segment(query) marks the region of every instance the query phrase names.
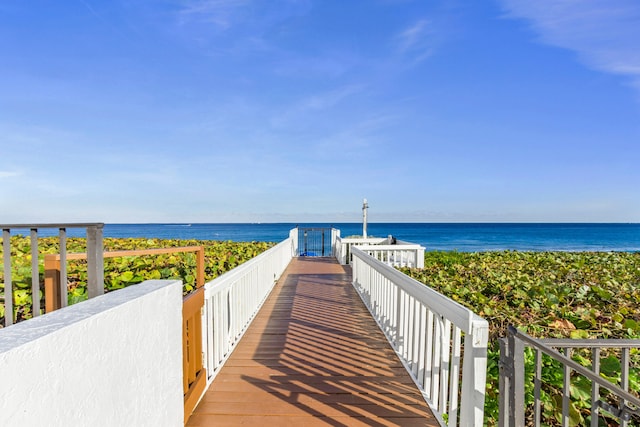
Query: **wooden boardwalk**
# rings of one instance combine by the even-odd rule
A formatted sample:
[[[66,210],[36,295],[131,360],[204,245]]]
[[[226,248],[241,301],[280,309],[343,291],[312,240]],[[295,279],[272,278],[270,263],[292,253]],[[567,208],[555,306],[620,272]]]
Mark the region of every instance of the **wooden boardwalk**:
[[[352,286],[350,269],[329,258],[297,258],[292,261],[246,333],[188,421],[187,426],[371,426],[439,426],[424,400]]]

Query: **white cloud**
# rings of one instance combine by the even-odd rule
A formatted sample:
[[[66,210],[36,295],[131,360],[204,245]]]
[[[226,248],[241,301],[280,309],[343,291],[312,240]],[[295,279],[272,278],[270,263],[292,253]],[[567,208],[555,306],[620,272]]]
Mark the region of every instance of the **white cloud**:
[[[258,0],[182,0],[183,6],[179,12],[179,19],[182,24],[193,22],[212,24],[219,30],[224,31],[244,24],[250,33],[259,33],[292,17],[306,14],[311,8],[310,0],[271,0],[267,2]]]
[[[247,5],[250,1],[246,0],[191,0],[186,2],[185,7],[181,10],[180,15],[182,22],[193,20],[210,23],[222,30],[229,28],[232,24],[232,22],[239,9]]]
[[[549,0],[544,2],[525,0],[501,0],[509,18],[521,18],[528,21],[539,36],[542,42],[574,51],[587,66],[605,72],[629,77],[636,88],[640,88],[640,3],[636,0]]]
[[[322,94],[310,97],[303,102],[304,109],[319,110],[330,108],[341,102],[343,100],[362,91],[365,86],[359,85],[348,85]]]
[[[343,75],[358,64],[359,60],[354,52],[332,52],[324,55],[315,54],[312,56],[295,56],[284,59],[278,63],[274,69],[275,73],[285,76],[292,76],[296,77],[301,75],[315,77],[324,77],[335,78]]]
[[[0,170],[0,179],[5,178],[9,178],[16,177],[21,175],[21,173],[13,171],[4,171]]]
[[[405,55],[413,57],[414,62],[419,62],[427,58],[433,54],[435,41],[434,34],[434,30],[431,22],[425,19],[421,19],[400,32],[396,37],[397,44],[399,52]]]
[[[366,86],[359,84],[353,84],[344,86],[328,91],[322,93],[318,93],[300,100],[271,117],[270,124],[276,128],[285,128],[293,124],[298,125],[304,120],[309,118],[309,114],[328,110],[338,105],[349,98],[357,95],[365,90]]]

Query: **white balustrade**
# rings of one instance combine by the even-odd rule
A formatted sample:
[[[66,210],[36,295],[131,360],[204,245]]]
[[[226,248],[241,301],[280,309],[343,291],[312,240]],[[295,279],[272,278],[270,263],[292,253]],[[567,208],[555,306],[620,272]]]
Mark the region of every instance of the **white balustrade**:
[[[424,254],[425,248],[417,244],[401,241],[395,241],[391,243],[389,238],[340,238],[338,233],[335,240],[334,249],[334,253],[336,257],[341,264],[350,264],[352,259],[351,252],[351,247],[355,246],[377,259],[393,267],[399,267],[424,268]]]
[[[211,383],[229,356],[268,296],[277,281],[297,252],[297,229],[290,232],[290,237],[269,250],[246,262],[212,281],[205,284],[205,303],[203,313],[203,345],[205,356],[205,365],[208,377],[208,383]]]
[[[352,259],[353,285],[375,319],[434,412],[444,426],[482,426],[483,422],[487,359],[488,323],[468,309],[370,255],[353,245],[350,249]]]
[[[339,238],[339,234],[336,243],[336,257],[341,264],[345,265],[351,262],[350,248],[353,246],[372,245],[380,244],[386,241],[386,238],[363,238],[357,237],[343,238]]]
[[[424,268],[424,254],[425,248],[416,244],[394,244],[392,245],[366,245],[358,246],[359,249],[367,253],[378,260],[388,265],[395,267],[399,267]]]

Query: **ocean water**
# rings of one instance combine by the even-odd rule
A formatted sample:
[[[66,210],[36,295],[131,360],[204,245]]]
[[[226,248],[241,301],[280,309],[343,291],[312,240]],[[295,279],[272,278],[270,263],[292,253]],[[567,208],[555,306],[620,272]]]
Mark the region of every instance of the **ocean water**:
[[[385,237],[392,235],[398,239],[420,244],[431,250],[454,250],[466,252],[505,250],[534,251],[640,251],[640,224],[532,223],[369,223],[368,228],[368,236]],[[266,224],[105,224],[104,233],[105,237],[142,237],[151,238],[280,242],[287,237],[290,229],[298,225],[302,227],[334,227],[340,229],[343,237],[362,234],[362,225],[358,223],[313,224],[270,223]],[[41,236],[56,234],[57,230],[42,230]],[[83,235],[78,231],[70,229],[69,236]],[[12,230],[12,234],[19,234],[19,230]],[[23,230],[21,234],[28,234],[28,230]]]
[[[535,251],[640,251],[640,224],[566,223],[369,223],[368,236],[383,237],[391,235],[400,240],[421,244],[429,250],[440,250],[468,252],[506,250]],[[341,223],[329,224],[311,223],[307,224],[281,223],[251,224],[227,224],[105,224],[104,237],[138,237],[151,238],[280,242],[287,238],[290,229],[296,227],[332,227],[340,229],[342,237],[362,234],[362,223]],[[69,237],[84,236],[84,230],[68,229]],[[44,236],[57,234],[57,230],[40,230],[39,235]],[[12,234],[28,235],[28,230],[12,230]]]

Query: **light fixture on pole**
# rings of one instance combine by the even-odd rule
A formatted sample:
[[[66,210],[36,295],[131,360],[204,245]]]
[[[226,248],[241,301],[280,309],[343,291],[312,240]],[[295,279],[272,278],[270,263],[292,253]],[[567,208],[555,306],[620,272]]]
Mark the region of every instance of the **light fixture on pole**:
[[[363,214],[363,238],[367,239],[367,213],[368,205],[366,197],[363,202],[363,208],[362,206]]]

